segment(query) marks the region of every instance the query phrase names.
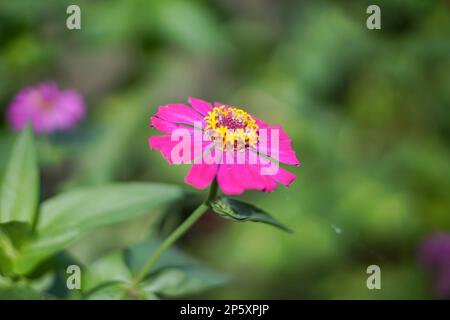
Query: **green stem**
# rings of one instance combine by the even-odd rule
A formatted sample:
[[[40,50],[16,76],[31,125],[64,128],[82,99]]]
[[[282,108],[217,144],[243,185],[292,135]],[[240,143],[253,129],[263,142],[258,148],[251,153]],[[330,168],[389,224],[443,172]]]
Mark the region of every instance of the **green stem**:
[[[133,280],[133,287],[143,280],[147,274],[148,274],[165,251],[169,248],[209,209],[209,202],[214,200],[217,194],[218,190],[217,180],[214,180],[211,186],[209,195],[206,201],[201,204],[190,216],[169,235],[155,252],[150,256],[141,270]]]
[[[209,203],[215,200],[216,197],[218,193],[218,184],[216,179],[214,179],[211,185],[208,197],[206,201],[206,203],[209,207]]]

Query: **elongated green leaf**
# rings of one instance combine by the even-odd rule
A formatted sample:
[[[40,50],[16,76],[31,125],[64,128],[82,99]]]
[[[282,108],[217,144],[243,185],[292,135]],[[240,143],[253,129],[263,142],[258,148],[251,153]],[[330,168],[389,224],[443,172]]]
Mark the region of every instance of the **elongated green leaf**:
[[[90,187],[72,191],[59,195],[46,201],[42,205],[42,213],[36,230],[41,234],[62,229],[68,230],[75,227],[84,230],[127,220],[139,214],[148,209],[161,205],[169,203],[181,197],[183,193],[180,187],[173,185],[154,183],[118,183],[105,186]]]
[[[29,127],[23,130],[19,137],[14,145],[4,176],[0,198],[0,222],[19,221],[26,222],[32,224],[37,211],[39,190],[38,172],[36,160],[36,154],[32,129]]]
[[[106,186],[86,188],[65,193],[48,200],[42,205],[40,218],[37,225],[37,231],[38,235],[36,241],[28,244],[22,248],[21,253],[16,264],[18,273],[28,273],[37,263],[63,249],[84,233],[96,228],[128,220],[153,208],[174,201],[183,195],[181,188],[172,185],[149,183],[125,183]]]
[[[216,213],[225,218],[240,222],[251,221],[256,222],[260,222],[274,226],[284,231],[292,233],[292,231],[277,221],[264,211],[258,208],[253,205],[240,201],[223,197],[212,203],[211,202],[211,207]]]
[[[9,276],[14,275],[14,264],[17,257],[19,253],[18,253],[23,244],[27,241],[29,241],[32,235],[30,226],[26,223],[13,221],[15,222],[1,223],[0,226],[0,274],[9,275]]]
[[[5,275],[9,276],[13,274],[12,269],[13,271],[13,262],[16,257],[16,250],[11,240],[6,232],[0,228],[0,275]]]

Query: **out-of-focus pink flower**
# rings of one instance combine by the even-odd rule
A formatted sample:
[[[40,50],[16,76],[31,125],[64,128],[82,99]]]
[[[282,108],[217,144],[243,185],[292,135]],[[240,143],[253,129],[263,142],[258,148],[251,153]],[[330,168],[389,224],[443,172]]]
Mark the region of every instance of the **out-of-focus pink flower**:
[[[149,137],[149,148],[159,150],[169,163],[173,164],[188,163],[194,163],[184,181],[198,189],[204,189],[216,178],[219,185],[225,194],[240,194],[250,189],[272,192],[276,187],[278,183],[289,186],[297,176],[278,166],[279,162],[290,165],[301,165],[291,145],[291,140],[280,126],[271,126],[247,113],[241,109],[219,103],[214,103],[214,108],[210,103],[194,98],[189,98],[190,106],[183,104],[171,104],[160,107],[156,115],[151,118],[151,125],[163,133],[169,135]],[[180,148],[181,139],[188,145],[184,148]],[[175,159],[181,154],[183,161]]]
[[[435,287],[439,296],[443,298],[450,298],[450,234],[443,233],[439,233],[428,237],[422,243],[419,254],[419,258],[421,262],[433,275],[435,279]]]
[[[7,119],[14,130],[21,130],[30,122],[33,128],[36,133],[48,133],[56,131],[63,131],[73,128],[85,115],[85,105],[82,96],[74,90],[60,90],[56,84],[52,83],[42,83],[34,86],[23,88],[16,96],[7,108]]]

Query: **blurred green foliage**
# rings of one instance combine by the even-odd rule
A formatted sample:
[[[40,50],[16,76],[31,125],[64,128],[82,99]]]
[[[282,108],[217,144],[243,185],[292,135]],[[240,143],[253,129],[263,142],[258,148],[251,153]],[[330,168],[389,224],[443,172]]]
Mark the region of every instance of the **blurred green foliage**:
[[[41,198],[45,199],[60,190],[118,180],[158,181],[182,184],[187,167],[169,166],[157,152],[148,151],[147,138],[156,132],[149,129],[149,119],[159,105],[175,102],[183,103],[190,96],[242,106],[259,118],[284,127],[291,137],[303,167],[291,169],[299,177],[289,189],[281,187],[272,194],[250,192],[243,196],[296,231],[291,236],[259,224],[237,224],[206,216],[184,239],[185,248],[217,269],[229,272],[237,281],[198,297],[215,298],[433,298],[430,281],[416,261],[417,246],[426,234],[450,228],[450,150],[450,20],[448,4],[443,1],[375,1],[382,9],[382,30],[366,29],[366,8],[372,1],[287,1],[217,0],[45,1],[23,0],[0,2],[0,108],[3,118],[0,136],[0,167],[3,175],[5,151],[10,144],[9,128],[3,116],[7,105],[21,87],[45,80],[55,80],[63,86],[76,88],[85,96],[89,110],[88,118],[77,131],[37,139],[42,175]],[[144,218],[99,232],[71,248],[70,253],[87,264],[97,253],[127,246],[145,238],[148,233],[164,232],[182,218],[191,208],[177,206],[167,210],[166,219],[159,224]],[[66,9],[69,4],[79,4],[82,14],[82,29],[71,31],[65,27]],[[366,287],[366,267],[372,264],[380,265],[382,272],[382,290],[369,291]]]

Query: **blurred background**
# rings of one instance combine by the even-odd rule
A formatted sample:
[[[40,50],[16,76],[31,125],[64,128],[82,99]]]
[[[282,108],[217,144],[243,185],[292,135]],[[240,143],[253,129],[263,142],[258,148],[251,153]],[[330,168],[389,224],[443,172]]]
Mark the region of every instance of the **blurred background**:
[[[269,123],[282,125],[291,137],[302,167],[289,169],[299,176],[289,189],[280,186],[274,193],[247,192],[243,198],[266,210],[296,231],[290,235],[261,224],[234,223],[211,214],[204,217],[179,243],[189,253],[216,269],[230,274],[234,279],[230,284],[194,297],[212,299],[403,299],[436,298],[436,277],[424,269],[417,256],[423,238],[450,229],[450,40],[449,2],[445,1],[395,0],[377,1],[171,0],[47,1],[22,0],[0,2],[0,173],[8,155],[12,132],[5,119],[6,107],[20,88],[44,81],[54,81],[64,88],[75,88],[84,96],[88,107],[88,116],[75,131],[38,137],[43,199],[70,188],[116,181],[154,181],[181,184],[189,167],[168,165],[158,152],[149,150],[147,138],[157,132],[149,128],[150,118],[161,104],[186,103],[189,96],[240,106]],[[158,215],[150,215],[90,235],[69,249],[78,259],[89,262],[108,250],[128,246],[156,233],[163,236],[195,206],[201,197],[188,204],[167,208]],[[368,290],[366,268],[373,264],[380,265],[382,274],[382,290]],[[368,30],[366,9],[371,3],[381,6],[381,30]],[[81,30],[68,30],[66,9],[72,3],[81,7]]]

